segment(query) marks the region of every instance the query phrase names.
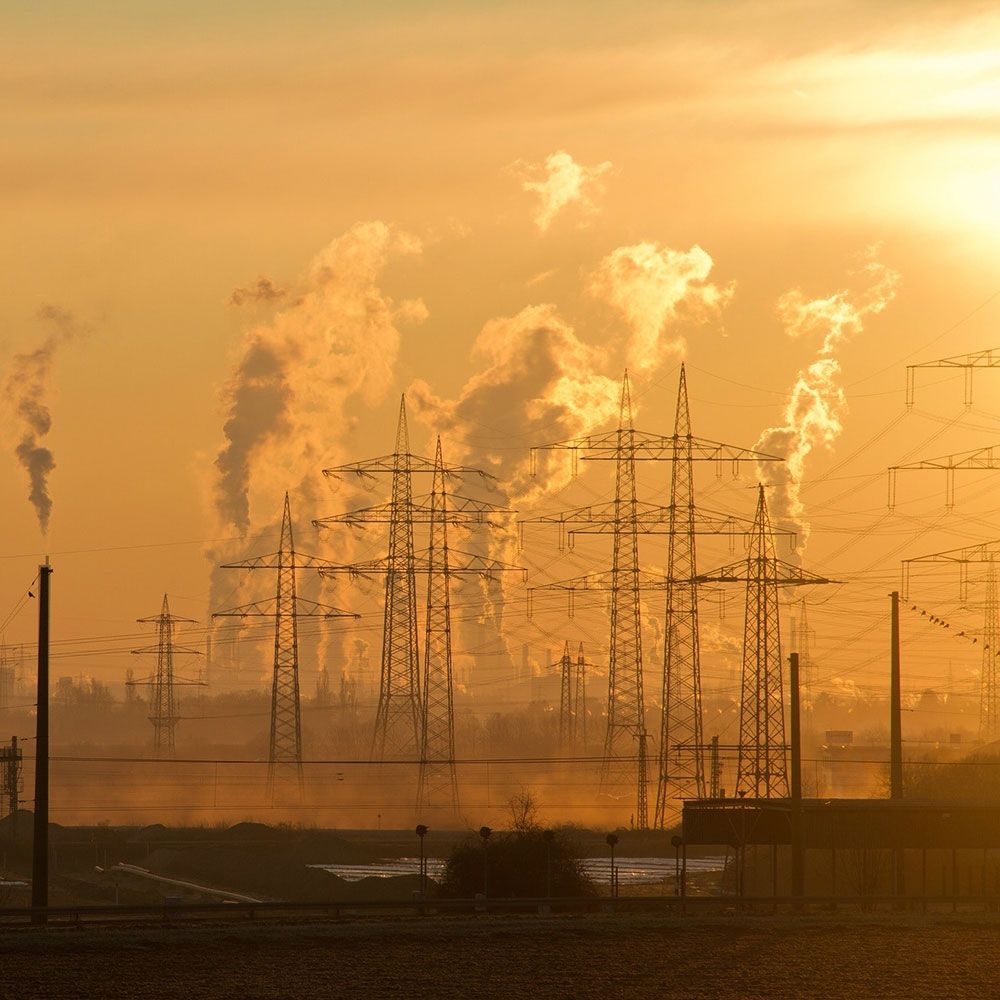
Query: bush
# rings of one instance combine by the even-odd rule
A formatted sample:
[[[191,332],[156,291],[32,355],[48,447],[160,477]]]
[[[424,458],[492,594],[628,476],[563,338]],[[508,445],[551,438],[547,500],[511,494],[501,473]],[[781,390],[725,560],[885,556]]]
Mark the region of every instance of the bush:
[[[546,840],[546,832],[536,827],[492,834],[485,849],[479,836],[472,836],[454,848],[447,861],[439,895],[448,898],[472,898],[484,891],[484,849],[487,853],[488,879],[487,893],[490,898],[543,897],[547,894],[547,860],[551,867],[551,895],[555,897],[596,896],[596,887],[582,869],[578,848],[566,831],[550,831],[551,840]]]

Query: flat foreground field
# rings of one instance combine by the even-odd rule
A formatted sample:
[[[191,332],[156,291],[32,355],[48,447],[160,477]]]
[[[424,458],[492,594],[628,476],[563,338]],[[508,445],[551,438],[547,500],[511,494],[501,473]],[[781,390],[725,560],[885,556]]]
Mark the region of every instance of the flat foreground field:
[[[1000,996],[1000,920],[996,917],[825,916],[800,918],[761,916],[686,918],[599,915],[578,917],[465,917],[321,923],[0,931],[0,976],[17,998],[211,998],[239,1000],[330,997],[539,998],[809,998],[991,998]]]

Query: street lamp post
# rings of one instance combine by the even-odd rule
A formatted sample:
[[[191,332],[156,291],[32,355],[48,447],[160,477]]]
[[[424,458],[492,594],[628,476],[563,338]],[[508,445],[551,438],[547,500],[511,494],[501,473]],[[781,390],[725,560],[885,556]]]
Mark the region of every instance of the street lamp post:
[[[617,897],[617,890],[615,864],[615,847],[618,843],[619,839],[617,835],[613,833],[609,833],[606,838],[606,844],[610,847],[611,857],[611,870],[610,879],[611,893],[612,897]]]
[[[488,897],[488,841],[493,831],[487,826],[482,826],[479,832],[483,845],[483,893],[484,899]]]
[[[414,830],[419,839],[420,851],[420,861],[419,865],[420,879],[420,888],[421,898],[424,898],[426,894],[426,862],[424,848],[424,838],[428,832],[428,827],[423,824],[418,824]]]

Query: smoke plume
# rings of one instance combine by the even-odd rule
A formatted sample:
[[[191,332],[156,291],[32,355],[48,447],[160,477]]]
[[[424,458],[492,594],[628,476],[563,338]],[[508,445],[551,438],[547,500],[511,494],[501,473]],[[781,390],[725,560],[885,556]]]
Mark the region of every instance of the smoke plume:
[[[598,373],[603,353],[583,343],[551,304],[527,307],[513,317],[496,318],[486,324],[474,344],[473,355],[483,360],[482,369],[468,380],[454,401],[439,399],[425,382],[416,382],[408,393],[418,416],[441,430],[447,439],[450,459],[463,460],[472,456],[500,481],[500,486],[509,502],[530,505],[569,482],[570,468],[564,458],[548,459],[540,455],[536,474],[533,478],[528,457],[530,446],[573,436],[606,422],[618,414],[619,382]]]
[[[285,296],[286,290],[277,286],[271,279],[265,276],[259,276],[255,283],[234,289],[229,300],[229,305],[240,306],[250,302],[270,302],[280,299]]]
[[[768,502],[772,520],[777,524],[797,530],[799,551],[807,544],[810,528],[800,496],[800,486],[808,456],[816,447],[831,447],[841,433],[847,406],[844,388],[838,383],[842,368],[834,353],[846,340],[860,333],[869,318],[881,313],[895,297],[900,275],[877,260],[877,247],[866,251],[863,265],[855,273],[868,278],[868,287],[856,293],[843,289],[826,298],[809,299],[798,289],[787,292],[777,302],[777,313],[790,337],[821,334],[823,339],[815,361],[798,373],[783,415],[783,422],[762,432],[755,446],[757,450],[786,458],[784,463],[760,463],[757,473],[761,481],[774,487]]]
[[[522,181],[522,190],[538,195],[538,203],[534,213],[534,221],[540,232],[546,232],[559,214],[570,205],[575,205],[584,218],[597,212],[596,199],[604,193],[604,185],[602,178],[612,169],[612,164],[606,161],[592,166],[577,163],[569,153],[560,150],[551,154],[540,164],[526,163],[518,160],[513,169]]]
[[[704,323],[717,316],[733,294],[734,284],[719,286],[708,280],[713,267],[712,257],[697,244],[686,251],[678,251],[649,241],[618,248],[604,258],[590,277],[588,291],[594,296],[608,303],[622,314],[632,331],[626,347],[626,362],[629,369],[641,372],[656,368],[670,352],[682,354],[686,345],[682,335],[668,332],[669,325],[681,319],[695,323]]]
[[[71,314],[49,304],[39,310],[38,317],[51,329],[39,347],[32,351],[17,354],[12,359],[5,387],[6,397],[12,408],[15,420],[19,427],[19,439],[14,452],[29,476],[29,499],[35,510],[42,534],[47,534],[52,508],[48,478],[55,466],[53,452],[42,443],[51,429],[52,421],[48,404],[54,360],[59,347],[74,336],[77,326]]]
[[[239,349],[230,380],[222,392],[225,411],[224,442],[215,460],[216,481],[215,504],[222,527],[231,526],[244,535],[249,531],[255,500],[270,514],[286,489],[299,489],[316,478],[349,421],[344,406],[355,395],[369,403],[378,402],[390,384],[400,341],[399,324],[422,321],[428,313],[420,299],[396,304],[379,288],[379,280],[391,258],[421,253],[421,242],[411,235],[376,221],[357,224],[316,255],[296,295],[269,320],[248,330]]]

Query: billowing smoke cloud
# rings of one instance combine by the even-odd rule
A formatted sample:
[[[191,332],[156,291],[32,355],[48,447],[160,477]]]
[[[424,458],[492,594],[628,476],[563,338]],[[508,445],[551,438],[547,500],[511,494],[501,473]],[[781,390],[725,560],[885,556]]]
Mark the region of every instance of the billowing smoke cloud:
[[[511,502],[530,505],[567,483],[571,473],[565,458],[539,458],[537,474],[532,477],[528,455],[530,446],[577,435],[617,417],[620,388],[618,381],[598,373],[603,353],[583,343],[553,305],[528,306],[514,316],[488,321],[474,344],[473,355],[484,360],[483,369],[468,380],[454,401],[438,399],[426,383],[417,381],[408,393],[418,416],[439,429],[447,438],[451,461],[473,457],[500,481],[501,487]]]
[[[641,372],[656,368],[670,352],[683,353],[686,344],[681,334],[668,330],[671,324],[681,319],[695,323],[704,323],[717,316],[732,296],[735,285],[720,286],[708,280],[713,267],[712,257],[697,244],[686,251],[678,251],[649,241],[618,248],[604,258],[590,277],[588,292],[620,311],[632,330],[626,349],[626,362],[629,369]]]
[[[481,370],[467,381],[454,401],[437,398],[425,382],[414,383],[407,395],[419,417],[444,435],[447,461],[473,463],[496,476],[505,501],[516,509],[530,508],[566,484],[573,473],[566,454],[540,452],[534,477],[529,457],[530,446],[575,436],[613,420],[618,414],[620,386],[618,380],[599,374],[604,354],[582,342],[552,304],[527,307],[514,316],[488,321],[474,344],[473,355],[483,360]],[[492,557],[511,563],[517,562],[516,531],[496,532],[490,535],[489,552]],[[502,635],[502,608],[491,605],[493,595],[484,588],[477,598],[485,601],[484,623],[489,617]],[[512,581],[504,580],[505,591]]]
[[[286,290],[279,287],[269,278],[261,275],[254,283],[234,289],[229,300],[230,305],[239,306],[252,302],[272,302],[285,296]]]
[[[232,374],[222,393],[225,416],[223,444],[215,457],[212,472],[212,495],[220,538],[235,531],[242,537],[263,532],[277,539],[283,493],[292,492],[293,518],[299,528],[317,513],[316,504],[325,494],[320,470],[343,460],[342,443],[361,403],[374,404],[383,397],[390,386],[399,349],[401,324],[423,321],[428,312],[420,299],[395,303],[380,289],[381,276],[392,259],[421,254],[421,241],[380,221],[357,223],[320,252],[268,321],[249,327],[238,349]],[[269,550],[243,542],[218,543],[205,552],[211,564],[209,607],[212,612],[265,595],[274,582],[270,574],[241,574],[219,569],[219,564]],[[300,548],[343,561],[352,559],[352,537],[346,532],[324,532]],[[311,590],[305,596],[346,608],[354,604],[344,581],[304,581]],[[317,640],[317,662],[328,662],[326,633]]]
[[[255,496],[269,515],[286,489],[301,489],[306,482],[316,481],[322,464],[330,460],[340,434],[348,422],[344,403],[355,394],[371,404],[382,397],[390,384],[400,342],[399,323],[423,321],[427,314],[422,300],[393,303],[377,284],[390,259],[400,254],[420,254],[422,245],[415,237],[377,221],[357,224],[316,255],[295,297],[267,322],[251,328],[243,339],[230,381],[222,392],[225,409],[224,443],[215,460],[216,482],[215,506],[222,525],[235,527],[242,535],[249,531]]]
[[[27,472],[30,486],[29,499],[35,510],[42,533],[47,534],[52,508],[48,478],[55,466],[52,451],[42,443],[51,429],[52,421],[48,404],[54,360],[59,347],[73,337],[78,328],[71,314],[48,304],[39,310],[38,317],[51,329],[39,347],[32,351],[16,354],[12,360],[5,386],[5,395],[12,408],[15,421],[19,428],[19,439],[14,451],[18,460]]]
[[[592,166],[577,163],[569,153],[560,150],[551,154],[540,164],[527,163],[520,161],[514,165],[514,170],[522,180],[522,190],[538,195],[538,204],[534,213],[534,222],[540,231],[547,232],[555,218],[568,206],[574,205],[584,218],[595,213],[597,209],[596,199],[604,193],[603,177],[611,170],[612,164],[606,161]]]
[[[783,424],[765,429],[755,445],[757,450],[784,457],[785,463],[761,463],[757,471],[761,481],[775,487],[769,500],[770,513],[774,523],[797,530],[799,550],[808,542],[809,526],[800,497],[800,485],[808,456],[816,447],[832,445],[842,432],[842,422],[847,410],[845,393],[839,382],[841,366],[834,354],[842,343],[861,332],[867,319],[882,312],[895,297],[900,275],[877,260],[877,248],[868,248],[862,267],[856,273],[868,277],[869,287],[857,293],[841,290],[826,298],[809,299],[798,289],[788,292],[778,300],[777,311],[790,337],[822,334],[823,338],[816,360],[798,373],[783,415]]]

